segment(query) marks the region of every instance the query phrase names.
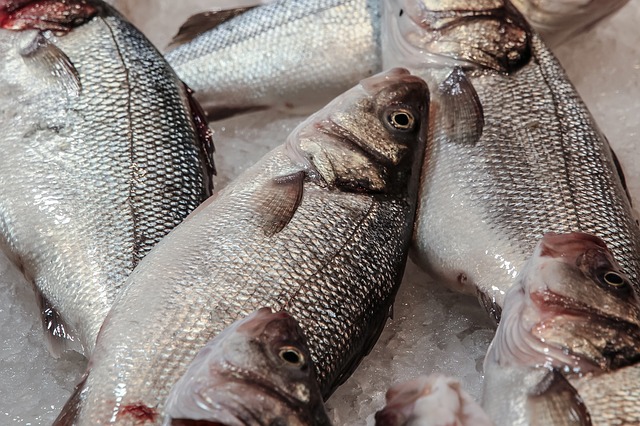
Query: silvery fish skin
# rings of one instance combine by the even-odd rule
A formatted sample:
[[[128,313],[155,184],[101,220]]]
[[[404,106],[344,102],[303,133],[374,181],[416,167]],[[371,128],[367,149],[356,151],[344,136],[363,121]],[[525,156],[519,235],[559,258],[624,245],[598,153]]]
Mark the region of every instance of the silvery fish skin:
[[[531,258],[522,268],[517,281],[507,294],[502,319],[485,360],[485,377],[483,405],[498,425],[556,425],[591,424],[590,409],[601,412],[597,404],[585,403],[578,389],[567,380],[585,381],[584,375],[603,377],[640,361],[640,301],[630,281],[625,275],[602,240],[589,234],[572,233],[568,234],[547,234],[539,242]],[[612,394],[625,394],[630,381],[619,382]],[[637,400],[629,400],[627,404],[637,404]],[[614,409],[610,415],[615,416],[618,409]]]
[[[385,395],[386,406],[375,415],[376,426],[493,426],[492,422],[476,401],[463,389],[459,381],[439,374],[435,374],[428,376],[421,376],[412,380],[392,386]]]
[[[464,7],[457,0],[454,16],[441,23],[442,12],[425,8],[421,1],[395,0],[385,3],[385,65],[405,65],[429,82],[432,94],[431,123],[414,237],[415,257],[418,263],[437,277],[455,288],[477,295],[490,313],[498,319],[505,294],[541,236],[548,232],[564,233],[578,231],[593,234],[604,240],[637,289],[640,269],[640,233],[614,157],[608,143],[554,56],[513,7],[507,3],[496,10],[495,1],[473,2]],[[432,28],[443,28],[437,35],[424,26],[427,21]],[[473,28],[473,43],[464,42]]]
[[[115,12],[102,4],[70,1],[59,5],[63,12],[74,18],[74,11],[83,11],[92,16],[78,17],[84,23],[74,28],[66,28],[56,20],[54,11],[47,14],[49,5],[32,2],[12,13],[0,11],[4,27],[18,30],[0,30],[0,86],[4,95],[0,100],[0,124],[3,133],[0,161],[0,245],[22,270],[42,296],[40,300],[47,332],[53,334],[52,351],[56,353],[68,345],[87,354],[91,352],[99,329],[117,293],[134,267],[156,242],[187,216],[210,192],[210,177],[205,171],[204,158],[206,154],[195,123],[191,103],[183,85],[148,41]]]
[[[165,57],[182,79],[194,89],[210,119],[219,119],[242,111],[275,107],[284,110],[294,110],[301,113],[314,111],[359,81],[380,71],[378,2],[373,0],[347,0],[291,1],[281,0],[245,12],[169,52]]]
[[[583,31],[587,28],[594,25],[600,20],[622,8],[630,0],[512,0],[513,4],[518,8],[548,45],[555,46]]]
[[[187,424],[191,421],[204,421],[222,425],[234,426],[276,424],[296,426],[331,426],[315,376],[308,346],[303,332],[295,320],[285,312],[274,313],[268,308],[262,308],[247,317],[237,321],[220,333],[199,352],[191,363],[187,371],[173,387],[167,399],[165,425]]]
[[[306,334],[323,396],[328,396],[350,373],[375,342],[383,326],[401,279],[413,226],[415,200],[426,132],[428,93],[425,82],[403,70],[397,69],[365,80],[298,126],[286,143],[273,151],[201,207],[163,239],[132,273],[103,326],[85,378],[67,404],[55,425],[132,424],[161,424],[165,400],[171,386],[182,375],[195,355],[210,339],[239,318],[262,306],[289,312],[298,322]]]

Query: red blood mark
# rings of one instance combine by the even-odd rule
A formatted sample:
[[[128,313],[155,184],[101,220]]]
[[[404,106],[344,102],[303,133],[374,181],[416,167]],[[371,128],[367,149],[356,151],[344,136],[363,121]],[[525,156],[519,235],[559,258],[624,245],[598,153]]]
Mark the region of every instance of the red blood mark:
[[[91,4],[91,0],[0,0],[0,28],[15,30],[25,30],[29,29],[48,30],[59,32],[68,32],[73,28],[83,24],[99,13],[99,7]]]
[[[122,408],[118,414],[118,418],[127,417],[133,418],[137,420],[139,424],[143,424],[147,422],[155,423],[158,415],[156,410],[141,403],[136,404],[130,404],[126,405]]]

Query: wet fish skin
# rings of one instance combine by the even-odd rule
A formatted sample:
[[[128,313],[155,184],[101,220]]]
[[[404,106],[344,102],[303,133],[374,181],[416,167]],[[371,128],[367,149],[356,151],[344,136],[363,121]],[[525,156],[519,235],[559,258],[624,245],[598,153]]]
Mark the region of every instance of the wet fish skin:
[[[429,82],[432,94],[432,124],[427,150],[414,238],[414,253],[417,263],[454,288],[477,295],[493,317],[499,318],[504,295],[540,237],[547,232],[565,233],[575,231],[593,234],[603,239],[637,290],[640,267],[640,232],[608,143],[556,59],[540,38],[529,30],[525,21],[514,18],[526,33],[531,60],[499,71],[468,60],[462,69],[451,63],[452,53],[440,55],[441,61],[428,67],[413,68],[423,46],[412,46],[412,34],[424,31],[417,25],[400,26],[408,38],[391,38],[383,51],[403,52],[384,65],[405,65]],[[386,3],[384,24],[397,26],[388,33],[402,35],[398,29],[397,10],[417,1],[402,0]],[[492,15],[497,19],[517,12],[506,4],[501,13]],[[499,48],[495,54],[509,54],[509,45]],[[400,19],[419,21],[424,18],[408,16],[406,12]],[[458,120],[453,124],[449,118],[455,113]]]
[[[554,47],[594,25],[600,20],[615,12],[627,4],[629,0],[609,0],[605,1],[589,0],[510,0],[528,20],[536,31],[549,46]]]
[[[587,234],[573,233],[557,235],[547,233],[538,244],[534,253],[519,273],[517,281],[507,294],[503,316],[485,360],[485,386],[482,405],[498,424],[552,424],[556,425],[591,424],[590,409],[599,410],[592,404],[586,404],[574,382],[581,383],[584,375],[606,376],[638,361],[640,356],[640,301],[631,284],[602,240]],[[612,393],[626,393],[625,382],[621,381]]]
[[[414,207],[426,129],[428,94],[425,82],[400,69],[370,78],[339,97],[303,123],[291,134],[286,146],[280,146],[213,197],[159,243],[131,275],[102,328],[87,375],[55,424],[156,424],[162,421],[164,401],[172,384],[183,374],[195,354],[216,334],[242,316],[264,306],[289,312],[300,324],[307,337],[322,393],[325,397],[346,378],[372,346],[381,331],[402,276],[412,229]]]
[[[385,395],[386,406],[375,414],[376,426],[446,426],[450,425],[463,426],[492,426],[493,424],[479,405],[462,387],[459,381],[439,374],[433,374],[429,376],[421,376],[415,379],[392,386]]]
[[[166,402],[167,425],[187,421],[204,421],[228,425],[284,424],[294,426],[327,426],[331,424],[323,404],[321,393],[316,380],[308,346],[303,332],[295,320],[285,311],[274,313],[268,308],[262,308],[231,325],[219,334],[198,353],[185,373],[173,387]]]
[[[133,268],[157,241],[189,214],[211,192],[204,163],[205,152],[195,126],[187,95],[182,84],[150,43],[114,11],[99,3],[93,2],[98,14],[78,27],[51,32],[25,29],[21,31],[0,30],[0,85],[4,94],[0,100],[0,124],[3,133],[0,161],[0,245],[42,295],[41,305],[48,332],[57,334],[51,350],[58,352],[71,343],[75,349],[90,353],[101,325],[117,293]],[[40,24],[35,13],[34,22],[27,21],[27,29]],[[74,8],[71,0],[60,7]],[[3,10],[2,19],[12,16]]]
[[[166,54],[167,60],[185,82],[193,88],[211,120],[220,119],[244,111],[269,108],[306,113],[314,111],[359,81],[380,71],[378,2],[371,0],[351,0],[289,1],[282,0],[247,11]]]

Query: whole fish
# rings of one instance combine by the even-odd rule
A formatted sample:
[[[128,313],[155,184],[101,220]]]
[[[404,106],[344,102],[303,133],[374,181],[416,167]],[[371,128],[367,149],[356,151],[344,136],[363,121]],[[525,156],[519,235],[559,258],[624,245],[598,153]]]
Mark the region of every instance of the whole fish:
[[[583,31],[600,20],[622,8],[630,0],[512,0],[513,4],[518,8],[549,46],[555,46]]]
[[[156,246],[132,273],[103,326],[86,375],[55,424],[159,424],[163,419],[166,394],[204,344],[234,321],[262,306],[287,311],[297,320],[306,335],[322,393],[325,397],[348,376],[374,343],[382,329],[402,276],[413,225],[415,199],[422,160],[428,110],[428,89],[423,81],[404,70],[398,69],[364,80],[297,127],[286,141],[199,208]]]
[[[198,98],[203,104],[209,120],[218,120],[240,113],[270,108],[299,113],[305,113],[313,111],[358,81],[382,70],[380,19],[380,2],[372,0],[304,0],[296,1],[278,0],[270,4],[250,9],[245,3],[241,7],[197,14],[185,23],[176,37],[173,50],[168,52],[166,58],[180,77],[194,89]],[[574,8],[554,14],[554,28],[544,27],[549,18],[538,19],[539,10],[523,6],[523,11],[532,13],[534,28],[539,20],[545,33],[553,37],[568,20],[572,25],[576,18]],[[466,3],[452,0],[420,0],[423,6],[442,11],[440,19],[443,26],[447,21],[448,11]],[[584,19],[595,23],[609,8],[609,3],[621,3],[617,0],[594,2],[603,4],[584,11]],[[476,2],[499,12],[501,0],[481,0]],[[483,24],[464,25],[471,30],[464,34],[473,39],[475,30],[484,31]],[[502,37],[493,38],[485,37],[484,47],[500,42]],[[470,43],[477,54],[481,48]],[[426,30],[437,33],[437,29],[433,27]]]
[[[376,426],[492,426],[493,424],[476,401],[465,391],[457,380],[437,374],[429,376],[421,376],[413,380],[394,385],[386,393],[386,403],[385,408],[375,414]]]
[[[0,124],[3,134],[0,147],[0,246],[32,282],[38,294],[46,331],[51,337],[51,349],[56,354],[68,346],[88,354],[93,348],[98,331],[120,288],[134,267],[159,239],[180,222],[211,193],[211,147],[201,114],[183,84],[147,40],[108,6],[99,2],[69,0],[64,2],[30,1],[7,1],[0,4],[0,88]]]
[[[303,332],[295,320],[285,312],[272,313],[269,308],[262,308],[247,317],[235,322],[218,335],[198,353],[185,373],[173,387],[167,399],[165,424],[184,424],[190,421],[209,422],[222,425],[253,425],[276,424],[296,426],[331,426],[316,380],[308,346]]]
[[[385,3],[385,65],[405,65],[429,82],[432,94],[431,123],[414,236],[416,261],[436,277],[458,289],[477,295],[490,313],[498,319],[505,294],[541,236],[548,232],[564,233],[578,231],[592,234],[603,239],[637,290],[640,270],[640,234],[624,184],[624,178],[607,141],[554,56],[516,10],[507,1],[498,8],[495,1],[445,1],[436,9],[428,9],[420,0],[394,0]]]
[[[378,0],[341,0],[293,1],[280,0],[254,9],[226,10],[216,13],[197,15],[186,24],[187,33],[179,34],[179,40],[190,42],[167,53],[166,58],[181,78],[191,86],[202,103],[208,118],[212,120],[224,118],[242,112],[275,107],[284,110],[295,110],[302,113],[314,111],[334,97],[359,81],[380,71]],[[203,33],[188,41],[190,33],[194,34]]]
[[[503,316],[485,361],[484,407],[498,425],[576,425],[609,424],[593,422],[589,413],[592,407],[599,411],[600,401],[590,398],[586,404],[577,390],[567,379],[575,378],[579,383],[585,380],[583,375],[608,376],[613,371],[640,361],[640,302],[631,282],[625,275],[602,240],[586,233],[547,234],[539,242],[532,257],[522,268],[517,281],[507,294]],[[627,393],[627,401],[618,396],[621,407],[611,407],[610,415],[613,419],[624,405],[637,412],[638,400]],[[625,394],[624,386],[632,385],[631,390],[638,387],[625,373],[622,380],[615,387],[615,395]]]

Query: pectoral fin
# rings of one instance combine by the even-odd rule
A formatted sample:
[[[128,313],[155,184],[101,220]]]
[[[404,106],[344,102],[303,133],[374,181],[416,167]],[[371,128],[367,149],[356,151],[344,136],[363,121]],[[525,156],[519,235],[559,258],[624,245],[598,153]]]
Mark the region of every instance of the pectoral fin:
[[[276,178],[269,184],[260,202],[259,210],[261,214],[262,226],[264,232],[266,236],[270,237],[282,231],[292,219],[302,200],[305,175],[305,171],[300,171],[292,174]]]
[[[587,408],[576,390],[566,379],[561,373],[554,369],[548,373],[530,394],[528,398],[528,409],[530,426],[544,426],[548,425],[565,426],[592,426],[591,419]]]
[[[40,32],[25,46],[20,49],[20,54],[27,65],[34,73],[38,77],[59,86],[66,91],[69,96],[77,96],[81,93],[82,87],[78,71],[68,56],[41,32]]]
[[[439,87],[440,110],[438,114],[438,126],[451,142],[469,145],[475,145],[481,137],[484,125],[484,118],[483,109],[478,95],[474,87],[461,68],[455,68]]]

